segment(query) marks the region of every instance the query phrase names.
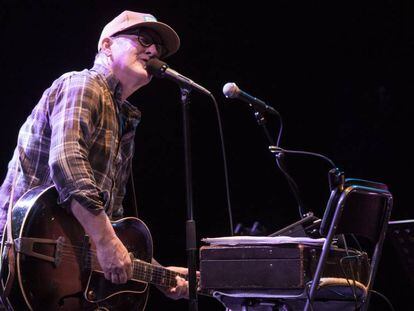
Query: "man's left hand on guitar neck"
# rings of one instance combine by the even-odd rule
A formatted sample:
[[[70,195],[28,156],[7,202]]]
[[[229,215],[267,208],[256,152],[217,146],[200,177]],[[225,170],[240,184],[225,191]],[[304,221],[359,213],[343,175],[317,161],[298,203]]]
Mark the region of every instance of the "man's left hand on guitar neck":
[[[183,298],[189,299],[189,292],[188,281],[183,278],[179,276],[176,276],[177,283],[177,287],[165,288],[159,287],[160,290],[168,297],[175,300]],[[187,268],[172,266],[166,267],[166,268],[172,271],[187,275],[188,274],[188,270]]]
[[[180,276],[176,276],[177,284],[177,286],[173,287],[167,287],[157,286],[157,288],[161,291],[168,297],[175,300],[181,299],[183,298],[188,299],[189,297],[189,290],[188,281]],[[188,269],[183,267],[171,266],[165,268],[184,275],[188,275]],[[153,264],[161,266],[155,259],[151,259]],[[197,272],[197,278],[201,277],[200,276],[200,272],[198,270]]]

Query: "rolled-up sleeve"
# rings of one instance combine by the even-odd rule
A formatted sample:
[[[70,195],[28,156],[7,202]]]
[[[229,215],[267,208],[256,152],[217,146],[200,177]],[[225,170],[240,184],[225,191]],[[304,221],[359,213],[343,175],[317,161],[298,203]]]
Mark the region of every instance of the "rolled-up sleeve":
[[[68,203],[75,198],[83,207],[96,212],[105,209],[109,200],[108,193],[98,188],[91,165],[88,159],[89,150],[99,117],[100,93],[100,88],[94,80],[87,76],[78,75],[68,77],[63,80],[56,93],[55,103],[49,112],[49,120],[51,131],[51,138],[49,164],[52,179],[59,193],[59,203]]]

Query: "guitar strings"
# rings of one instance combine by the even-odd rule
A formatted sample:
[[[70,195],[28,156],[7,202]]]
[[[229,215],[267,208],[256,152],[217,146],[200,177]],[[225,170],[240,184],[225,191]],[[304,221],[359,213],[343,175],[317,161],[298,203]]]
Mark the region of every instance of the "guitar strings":
[[[63,248],[59,251],[66,256],[72,256],[75,258],[81,256],[85,257],[86,260],[92,259],[97,260],[97,258],[95,258],[96,254],[97,254],[95,250],[91,249],[89,249],[85,254],[85,250],[84,247],[78,246],[75,244],[62,243]],[[153,269],[155,274],[159,273],[162,278],[164,275],[163,269],[165,269],[165,273],[170,274],[169,277],[174,277],[178,275],[179,276],[185,279],[187,279],[185,275],[181,273],[169,270],[163,267],[158,267],[144,261],[138,259],[141,265],[145,265],[149,267],[151,269]],[[159,271],[155,269],[159,269],[157,268],[162,269]]]
[[[67,250],[65,251],[63,247],[61,251],[61,252],[67,255],[69,255],[74,254],[72,255],[76,257],[79,256],[83,256],[87,257],[84,259],[94,259],[93,255],[96,255],[96,251],[92,249],[88,250],[87,254],[84,254],[84,247],[80,246],[76,246],[76,244],[61,243],[63,244],[60,244],[64,247],[69,248],[74,250],[72,251]],[[160,267],[160,269],[165,269],[167,274],[170,273],[170,277],[180,276],[182,278],[186,279],[186,275],[185,275],[181,273],[169,270],[163,267]],[[153,269],[156,269],[157,267],[152,265],[149,263],[140,260],[140,264],[145,264]],[[163,276],[163,270],[159,271],[161,277]],[[158,273],[158,271],[155,271],[155,273]]]
[[[67,255],[72,255],[76,257],[79,256],[85,255],[84,248],[71,244],[63,243],[61,244],[66,248],[62,248],[61,253],[63,253]],[[160,268],[158,269],[162,269],[159,271],[162,275],[165,270],[167,274],[171,272],[171,275],[177,275],[183,278],[187,277],[183,274],[178,272],[172,271],[163,267],[161,267],[155,266],[147,262],[143,261],[139,259],[136,259],[136,262],[138,262],[142,265],[144,265],[154,270]],[[86,253],[86,259],[93,259],[97,260],[98,259],[93,256],[96,255],[96,251],[92,249],[89,249]],[[73,251],[66,249],[68,248],[73,249]]]
[[[138,259],[133,262],[133,271],[142,275],[145,280],[151,280],[149,281],[158,280],[159,285],[172,286],[176,286],[176,275],[186,279],[186,275],[182,274],[178,272],[172,271],[163,267],[158,267],[144,261]],[[95,250],[88,250],[86,253],[83,248],[72,244],[62,243],[62,248],[60,251],[65,262],[74,262],[73,259],[76,261],[82,261],[81,256],[85,258],[82,260],[90,260],[91,267],[99,267],[98,263]]]
[[[135,263],[133,269],[134,274],[134,278],[140,281],[152,282],[162,286],[176,286],[177,284],[176,276],[184,277],[178,273],[166,269],[166,272],[158,271],[155,268],[152,272],[148,270],[144,270],[143,268],[138,266]],[[73,253],[71,254],[65,254],[62,258],[63,262],[75,263],[78,261],[80,261],[78,256],[77,258]],[[96,262],[91,262],[91,270],[97,270],[101,271],[96,259],[92,257],[91,259]]]

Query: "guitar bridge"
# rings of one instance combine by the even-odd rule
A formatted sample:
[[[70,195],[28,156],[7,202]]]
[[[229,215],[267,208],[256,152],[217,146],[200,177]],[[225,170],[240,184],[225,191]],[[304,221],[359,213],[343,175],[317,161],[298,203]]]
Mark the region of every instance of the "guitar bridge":
[[[15,246],[16,251],[22,254],[33,257],[50,262],[57,266],[61,263],[61,255],[63,244],[65,240],[64,237],[60,237],[56,240],[51,239],[37,238],[21,237],[23,238],[18,238],[14,240]],[[54,254],[53,258],[52,256],[45,255],[35,251],[34,248],[35,243],[42,244],[55,245]]]

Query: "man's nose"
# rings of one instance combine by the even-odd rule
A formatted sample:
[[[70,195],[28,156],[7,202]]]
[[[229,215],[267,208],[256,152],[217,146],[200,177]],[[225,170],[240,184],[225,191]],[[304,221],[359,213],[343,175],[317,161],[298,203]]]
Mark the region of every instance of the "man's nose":
[[[154,56],[159,57],[159,53],[157,49],[156,44],[152,44],[146,48],[146,53],[152,55],[150,56]]]

